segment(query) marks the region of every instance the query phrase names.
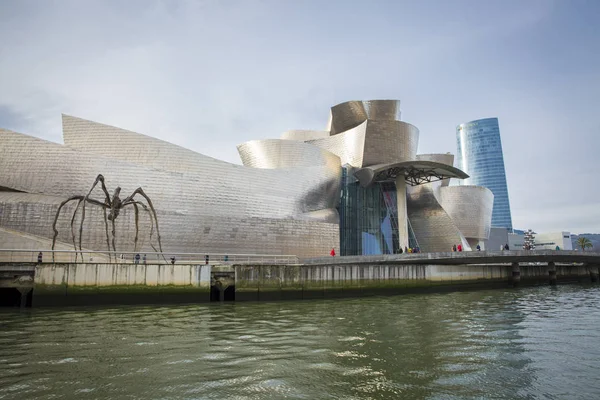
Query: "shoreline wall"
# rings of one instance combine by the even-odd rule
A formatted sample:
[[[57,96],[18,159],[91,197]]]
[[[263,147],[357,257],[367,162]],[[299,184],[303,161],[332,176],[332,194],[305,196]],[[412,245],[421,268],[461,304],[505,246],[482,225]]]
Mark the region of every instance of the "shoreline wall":
[[[424,264],[408,265],[342,265],[262,266],[235,266],[236,286],[236,300],[260,300],[365,296],[381,294],[397,294],[423,292],[447,291],[481,287],[506,287],[514,284],[513,265],[428,265]],[[549,267],[545,264],[520,266],[519,284],[549,283]],[[555,266],[557,283],[580,281],[590,277],[589,268],[585,266]]]
[[[43,264],[36,266],[33,288],[33,306],[91,304],[128,304],[208,301],[210,290],[211,267],[203,265],[171,264],[122,264],[80,263],[78,264]]]
[[[351,265],[347,264],[317,265],[224,265],[220,266],[179,264],[174,265],[114,264],[89,263],[85,264],[43,264],[35,266],[35,276],[33,284],[33,306],[100,304],[187,303],[207,302],[211,300],[211,278],[224,273],[235,277],[235,301],[251,301],[365,296],[383,294],[398,294],[428,291],[448,291],[474,288],[507,287],[514,284],[513,268],[511,264],[491,265],[385,265],[369,264]],[[590,267],[597,273],[599,268],[581,265],[563,266],[555,266],[557,283],[590,280]],[[520,284],[549,283],[549,267],[545,265],[520,265]]]

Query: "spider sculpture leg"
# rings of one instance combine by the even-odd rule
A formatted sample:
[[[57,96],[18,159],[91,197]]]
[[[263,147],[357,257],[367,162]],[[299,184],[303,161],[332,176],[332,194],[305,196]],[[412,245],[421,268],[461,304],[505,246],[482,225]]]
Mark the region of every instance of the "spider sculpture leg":
[[[137,203],[133,203],[134,208],[135,220],[135,229],[134,248],[134,252],[137,252],[138,235],[139,231],[139,211]]]
[[[107,209],[105,208],[102,210],[104,211],[104,215],[105,229],[107,246],[109,258],[109,262],[112,262],[111,250],[109,237],[108,226],[107,213]],[[116,260],[116,253],[115,255],[115,262]]]
[[[79,207],[79,203],[85,203],[85,196],[73,196],[63,201],[59,206],[56,213],[52,228],[54,233],[53,238],[52,245],[52,249],[54,252],[56,241],[58,235],[58,231],[56,225],[62,209],[69,202],[77,200]],[[87,202],[105,208],[108,207],[104,204],[92,199],[87,199]],[[71,221],[72,225],[75,218],[74,214]],[[53,253],[53,263],[55,260],[53,251]],[[72,234],[73,232],[73,224],[72,226]],[[76,245],[74,250],[77,250]]]
[[[72,239],[75,252],[75,262],[77,262],[78,253],[77,252],[76,238],[74,228],[74,223],[76,218],[77,212],[83,200],[84,199],[79,199],[76,206],[71,219],[71,225],[70,223],[71,229]],[[83,254],[82,256],[82,262],[83,260]]]
[[[137,204],[143,208],[143,210],[147,212],[150,219],[151,227],[150,225],[149,243],[155,253],[159,253],[159,252],[153,244],[152,242],[152,238],[154,233],[154,220],[151,212],[145,204],[139,201],[132,201],[124,205],[135,204]]]
[[[115,237],[115,220],[113,219],[111,220],[112,226],[112,244],[113,250],[115,253],[116,255]]]
[[[155,224],[158,232],[158,223],[155,212],[151,204],[150,202],[149,204],[152,208],[150,211],[147,206],[143,202],[137,201],[131,199],[134,194],[126,199],[128,201],[122,203],[122,208],[128,205],[141,206],[144,211],[148,212],[150,219],[151,224],[150,231],[150,239],[149,243],[156,254],[160,252],[166,263],[167,261],[162,251],[162,245],[160,241],[160,235],[158,238],[159,250],[156,249],[152,242],[152,237],[154,232],[154,228]],[[136,220],[136,237],[137,235],[137,222]]]
[[[151,199],[147,196],[141,187],[135,190],[130,196],[123,200],[122,204],[124,205],[129,202],[133,201],[135,195],[138,194],[142,196],[146,201],[151,210],[152,214],[154,218],[154,222],[156,225],[157,236],[157,240],[159,245],[160,252],[162,253],[162,247],[159,229],[157,215],[152,203]]]
[[[106,188],[103,175],[99,174],[96,178],[91,188],[87,194],[84,198],[82,209],[82,215],[80,223],[79,236],[79,246],[80,252],[82,249],[82,235],[83,227],[85,216],[85,205],[89,198],[89,197],[96,186],[100,181],[103,192],[104,192],[105,196],[105,204],[103,205],[110,207],[111,203],[110,197]],[[114,239],[113,241],[113,251],[114,249]]]

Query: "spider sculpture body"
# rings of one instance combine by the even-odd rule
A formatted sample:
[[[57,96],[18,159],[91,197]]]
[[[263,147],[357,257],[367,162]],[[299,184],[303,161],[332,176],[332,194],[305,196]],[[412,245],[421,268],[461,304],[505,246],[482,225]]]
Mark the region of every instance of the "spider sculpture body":
[[[159,250],[162,254],[162,247],[158,223],[157,215],[151,200],[144,192],[140,186],[134,192],[123,200],[119,197],[121,188],[117,186],[111,199],[105,184],[104,178],[101,174],[97,176],[95,181],[88,193],[84,196],[80,195],[68,198],[59,205],[53,224],[54,235],[52,245],[52,250],[54,250],[57,237],[59,233],[56,226],[61,211],[64,206],[70,202],[77,201],[77,206],[76,206],[71,219],[71,231],[74,248],[77,252],[77,246],[74,226],[79,209],[81,208],[81,217],[79,229],[79,251],[82,251],[82,236],[85,214],[86,204],[97,206],[102,208],[104,212],[104,217],[107,245],[109,252],[109,259],[112,260],[111,253],[111,241],[109,237],[109,227],[108,221],[110,221],[112,226],[112,251],[116,253],[115,238],[115,221],[122,209],[128,206],[133,206],[135,214],[135,226],[134,253],[137,249],[139,226],[139,211],[140,207],[147,212],[150,218],[151,225],[150,232],[150,244],[154,251],[158,252],[152,243],[153,232],[155,228]],[[98,184],[100,183],[105,196],[104,202],[95,199],[89,198],[92,192]],[[136,194],[142,196],[145,200],[147,204],[135,198]]]

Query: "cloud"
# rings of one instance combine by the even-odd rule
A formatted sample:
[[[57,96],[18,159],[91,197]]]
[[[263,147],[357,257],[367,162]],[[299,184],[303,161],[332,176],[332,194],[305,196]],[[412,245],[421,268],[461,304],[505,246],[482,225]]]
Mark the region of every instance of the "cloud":
[[[326,125],[329,106],[351,99],[396,98],[403,100],[403,118],[421,129],[420,152],[455,152],[455,126],[462,122],[488,116],[499,116],[515,227],[556,226],[562,224],[594,231],[587,222],[548,224],[542,210],[574,212],[571,221],[578,220],[577,208],[568,208],[572,201],[593,203],[600,193],[580,172],[593,169],[599,124],[589,114],[599,106],[600,77],[592,67],[569,74],[562,60],[559,71],[552,69],[560,55],[545,38],[553,36],[559,20],[564,43],[587,43],[598,31],[569,33],[582,23],[576,7],[547,1],[366,2],[318,1],[289,2],[273,1],[64,1],[0,2],[0,38],[0,76],[0,126],[61,143],[61,112],[151,135],[229,162],[240,163],[235,146],[247,140],[277,137],[288,129],[321,129]],[[569,58],[584,57],[587,65],[597,65],[597,56],[587,54],[595,48],[591,39],[588,48],[576,45]],[[569,193],[579,193],[575,201]]]

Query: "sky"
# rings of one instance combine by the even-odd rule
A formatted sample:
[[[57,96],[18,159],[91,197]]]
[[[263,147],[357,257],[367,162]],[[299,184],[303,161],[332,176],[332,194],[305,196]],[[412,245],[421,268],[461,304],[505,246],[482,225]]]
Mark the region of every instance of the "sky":
[[[253,0],[175,1],[157,0],[100,1],[0,0],[0,127],[61,143],[61,112],[150,135],[229,162],[241,163],[235,145],[254,139],[276,138],[289,129],[325,129],[330,106],[350,100],[401,99],[403,120],[420,128],[419,153],[456,153],[456,125],[471,120],[497,116],[499,120],[514,228],[545,232],[565,230],[575,233],[600,232],[600,193],[598,176],[600,139],[600,1],[594,0],[467,0],[373,1]]]

